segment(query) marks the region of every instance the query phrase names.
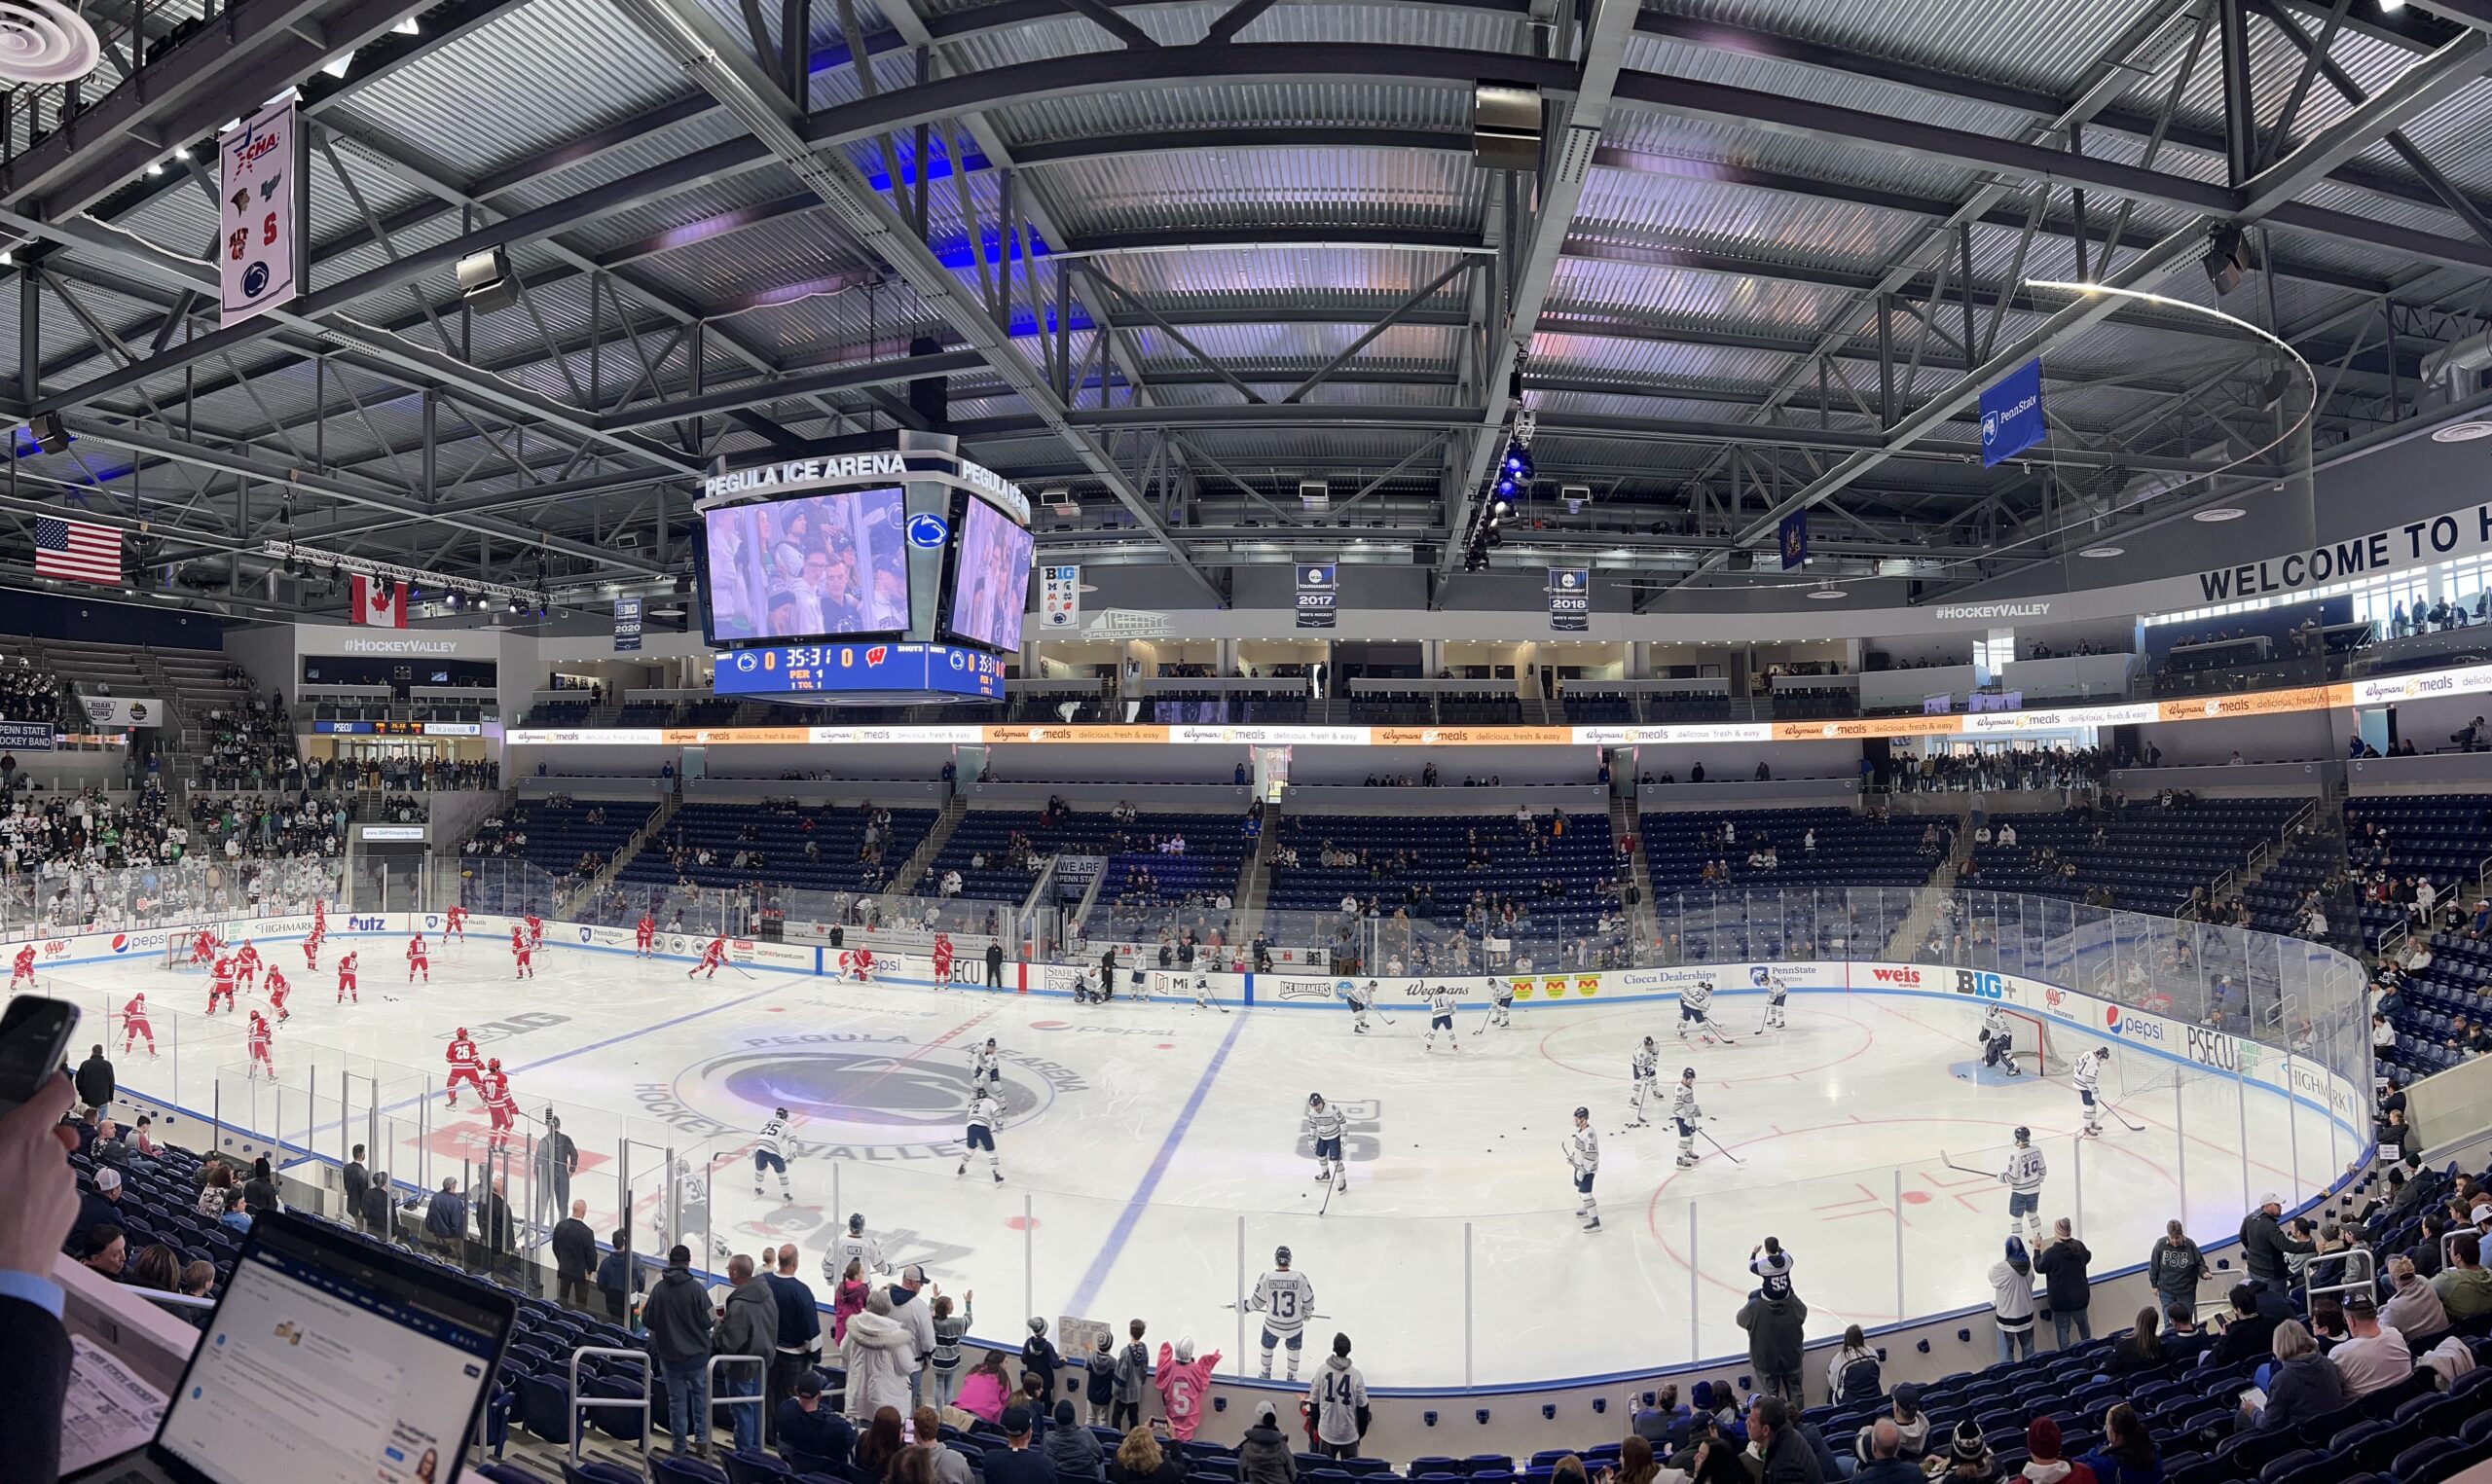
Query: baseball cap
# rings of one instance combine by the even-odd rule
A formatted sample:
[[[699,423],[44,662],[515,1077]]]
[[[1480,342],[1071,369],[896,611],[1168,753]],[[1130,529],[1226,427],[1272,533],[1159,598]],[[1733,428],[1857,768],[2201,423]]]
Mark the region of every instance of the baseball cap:
[[[1009,1435],[1025,1434],[1031,1430],[1032,1419],[1030,1411],[1024,1406],[1016,1404],[1005,1407],[1000,1420],[1005,1432]]]
[[[98,1190],[107,1191],[119,1189],[123,1183],[120,1174],[112,1169],[106,1168],[98,1171],[95,1176],[95,1183]]]
[[[808,1369],[795,1381],[793,1389],[795,1394],[802,1396],[819,1396],[824,1389],[823,1379],[818,1372]]]
[[[2272,1205],[2281,1207],[2284,1203],[2282,1197],[2274,1191],[2268,1191],[2261,1196],[2259,1204],[2263,1207]]]
[[[922,1265],[912,1264],[906,1267],[901,1275],[903,1283],[923,1283],[927,1280]]]

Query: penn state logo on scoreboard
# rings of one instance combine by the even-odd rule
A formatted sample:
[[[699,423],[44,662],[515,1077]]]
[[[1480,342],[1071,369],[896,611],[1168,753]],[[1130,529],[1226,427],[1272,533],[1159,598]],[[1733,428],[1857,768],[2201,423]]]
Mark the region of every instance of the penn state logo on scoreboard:
[[[907,538],[911,546],[926,550],[939,550],[949,538],[950,528],[942,516],[929,512],[911,516],[906,526]]]

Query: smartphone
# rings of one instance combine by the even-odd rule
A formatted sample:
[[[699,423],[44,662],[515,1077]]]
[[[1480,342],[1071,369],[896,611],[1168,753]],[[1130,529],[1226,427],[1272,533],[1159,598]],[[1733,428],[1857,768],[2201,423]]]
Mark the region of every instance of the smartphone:
[[[13,996],[0,1014],[0,1116],[26,1102],[62,1065],[80,1017],[79,1008],[71,1002],[40,996]]]

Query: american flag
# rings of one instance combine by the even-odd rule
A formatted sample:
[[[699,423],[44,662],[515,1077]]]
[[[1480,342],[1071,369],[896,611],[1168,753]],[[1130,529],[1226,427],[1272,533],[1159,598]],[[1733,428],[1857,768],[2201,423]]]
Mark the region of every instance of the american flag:
[[[38,575],[120,586],[123,580],[121,544],[122,532],[117,528],[79,523],[52,517],[37,518],[35,568]]]

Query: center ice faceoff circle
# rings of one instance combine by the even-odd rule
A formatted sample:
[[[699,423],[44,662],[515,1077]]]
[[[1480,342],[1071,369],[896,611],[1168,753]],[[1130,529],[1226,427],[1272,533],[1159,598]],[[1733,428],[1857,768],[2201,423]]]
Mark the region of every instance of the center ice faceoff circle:
[[[771,1037],[768,1044],[705,1060],[681,1071],[673,1081],[673,1101],[688,1118],[733,1130],[746,1128],[777,1107],[787,1107],[795,1120],[795,1142],[800,1145],[892,1146],[947,1143],[958,1139],[972,1076],[963,1049],[893,1035],[825,1033]],[[1081,1078],[1068,1067],[1005,1050],[1001,1094],[1006,1118],[1014,1124],[1044,1111],[1062,1092],[1082,1090]]]

